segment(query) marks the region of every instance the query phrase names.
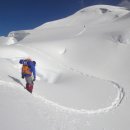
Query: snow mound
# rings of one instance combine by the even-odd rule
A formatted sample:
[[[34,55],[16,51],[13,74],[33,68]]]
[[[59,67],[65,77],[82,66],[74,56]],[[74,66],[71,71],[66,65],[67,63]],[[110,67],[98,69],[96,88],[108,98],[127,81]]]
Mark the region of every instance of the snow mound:
[[[12,37],[0,37],[0,44],[3,45],[11,45],[17,43],[17,42],[16,38]]]
[[[31,33],[30,32],[26,30],[21,30],[23,31],[13,31],[9,33],[7,37],[3,37],[5,36],[0,37],[0,44],[3,45],[11,45],[16,43],[22,40],[27,36]]]
[[[60,50],[59,53],[60,54],[62,55],[66,53],[68,51],[66,50],[68,49],[64,48]]]
[[[115,32],[111,33],[112,41],[119,44],[130,44],[130,30],[128,30],[124,32]]]
[[[29,31],[25,30],[27,31],[23,30],[20,30],[22,31],[13,31],[8,34],[8,37],[12,37],[16,39],[18,41],[19,41],[23,40],[26,36],[30,34]]]
[[[7,39],[8,39],[6,43],[6,45],[9,45],[14,44],[18,42],[16,38],[12,37],[8,37]]]
[[[118,19],[116,20],[120,20],[124,21],[128,19],[130,19],[130,12],[124,15]]]
[[[43,75],[43,80],[49,83],[53,83],[53,84],[59,81],[61,74],[60,76],[60,72],[58,72],[55,70],[49,70],[45,69]]]

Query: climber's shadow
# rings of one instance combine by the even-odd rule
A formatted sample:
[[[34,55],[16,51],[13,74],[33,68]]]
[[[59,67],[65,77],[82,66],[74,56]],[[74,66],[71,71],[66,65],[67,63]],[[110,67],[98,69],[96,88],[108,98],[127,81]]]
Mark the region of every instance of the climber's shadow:
[[[23,83],[18,79],[9,75],[8,74],[9,78],[11,78],[12,79],[19,84],[24,87]]]

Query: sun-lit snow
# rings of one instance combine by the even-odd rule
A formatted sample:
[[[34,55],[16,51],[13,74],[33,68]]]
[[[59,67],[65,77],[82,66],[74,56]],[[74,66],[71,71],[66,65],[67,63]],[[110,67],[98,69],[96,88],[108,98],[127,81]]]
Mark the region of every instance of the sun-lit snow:
[[[97,5],[82,9],[69,17],[59,20],[46,23],[32,30],[13,31],[6,37],[0,37],[0,95],[0,101],[1,105],[0,110],[1,117],[0,118],[0,129],[4,130],[42,130],[40,129],[49,130],[129,130],[129,111],[130,101],[129,97],[130,73],[129,74],[130,66],[130,21],[130,12],[124,8],[105,5]],[[21,67],[19,63],[19,59],[29,57],[30,57],[37,62],[36,68],[37,72],[37,79],[34,86],[34,90],[32,95],[25,90],[25,81],[21,77]]]

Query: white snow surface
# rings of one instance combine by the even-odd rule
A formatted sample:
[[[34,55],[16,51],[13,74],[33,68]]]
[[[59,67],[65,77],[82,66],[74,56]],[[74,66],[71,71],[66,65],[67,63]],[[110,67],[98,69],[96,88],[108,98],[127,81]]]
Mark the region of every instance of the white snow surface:
[[[9,33],[8,37],[0,37],[0,105],[0,129],[3,130],[129,130],[129,123],[130,119],[129,115],[130,99],[129,93],[130,91],[130,33],[130,12],[124,8],[105,5],[97,5],[85,8],[66,18],[59,20],[46,23],[32,30],[12,31],[14,32]],[[25,86],[25,81],[21,77],[21,66],[19,63],[19,59],[25,58],[30,57],[37,62],[36,66],[37,76],[34,86],[33,95],[26,91]]]

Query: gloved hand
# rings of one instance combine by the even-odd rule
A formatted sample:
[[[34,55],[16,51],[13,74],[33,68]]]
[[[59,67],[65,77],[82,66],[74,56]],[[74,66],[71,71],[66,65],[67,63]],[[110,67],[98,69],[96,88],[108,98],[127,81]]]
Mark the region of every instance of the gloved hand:
[[[24,78],[24,76],[22,75],[23,80]]]
[[[35,77],[33,80],[33,83],[36,79]]]

